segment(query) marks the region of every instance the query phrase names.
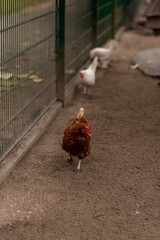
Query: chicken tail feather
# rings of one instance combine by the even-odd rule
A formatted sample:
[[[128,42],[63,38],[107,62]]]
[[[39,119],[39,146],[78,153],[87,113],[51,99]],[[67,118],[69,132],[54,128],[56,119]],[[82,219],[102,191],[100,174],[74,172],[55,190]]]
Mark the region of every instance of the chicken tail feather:
[[[78,119],[83,117],[81,116],[84,116],[84,108],[80,108],[79,112],[77,116]]]

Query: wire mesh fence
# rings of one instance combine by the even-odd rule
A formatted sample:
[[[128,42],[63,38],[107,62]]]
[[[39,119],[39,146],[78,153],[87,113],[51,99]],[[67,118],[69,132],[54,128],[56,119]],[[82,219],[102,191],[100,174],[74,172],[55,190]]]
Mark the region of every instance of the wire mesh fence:
[[[67,84],[72,77],[76,72],[78,68],[82,65],[82,63],[87,57],[88,52],[92,45],[92,32],[93,28],[92,19],[93,12],[92,7],[92,1],[88,0],[74,1],[69,0],[71,1],[67,1],[66,8],[66,26],[65,33],[66,37],[65,42],[65,83]]]
[[[0,59],[0,113],[0,158],[2,158],[10,149],[24,134],[42,114],[46,109],[56,98],[56,90],[55,86],[56,72],[56,65],[53,61],[55,58],[55,25],[54,23],[56,8],[54,1],[38,0],[32,1],[2,0],[0,7]]]
[[[123,24],[125,4],[123,0],[66,0],[1,0],[0,3],[0,162],[10,150],[24,135],[42,115],[48,108],[52,104],[57,100],[64,101],[64,92],[65,88],[77,71],[88,57],[89,50],[94,46],[100,45],[110,38],[114,36],[114,31]],[[126,4],[132,2],[128,0]]]
[[[114,1],[110,0],[108,1],[100,0],[98,6],[98,41],[97,41],[99,46],[100,45],[106,41],[106,39],[110,38],[112,35],[113,22],[113,12],[114,8],[113,7]]]

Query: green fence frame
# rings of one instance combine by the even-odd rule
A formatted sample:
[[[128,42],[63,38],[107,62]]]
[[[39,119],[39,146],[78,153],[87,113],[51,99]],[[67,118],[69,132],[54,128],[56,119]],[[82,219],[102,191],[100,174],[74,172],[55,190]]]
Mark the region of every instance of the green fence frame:
[[[114,38],[119,27],[123,25],[127,8],[134,0],[43,0],[1,0],[0,3],[0,162],[13,147],[36,122],[53,103],[60,101],[65,105],[65,91],[80,68],[88,58],[90,49],[101,45],[111,38]]]

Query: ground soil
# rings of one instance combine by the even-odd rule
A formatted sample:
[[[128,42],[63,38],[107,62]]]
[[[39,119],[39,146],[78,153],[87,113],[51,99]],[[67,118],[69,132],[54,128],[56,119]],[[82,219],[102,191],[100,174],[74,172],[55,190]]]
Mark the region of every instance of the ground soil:
[[[0,187],[0,240],[99,240],[160,240],[160,89],[158,85],[159,79],[145,75],[138,69],[130,69],[133,57],[140,51],[154,47],[159,47],[160,37],[156,37],[149,31],[139,29],[125,32],[120,39],[120,51],[117,61],[113,61],[108,69],[97,69],[97,81],[90,96],[84,96],[79,89],[72,101],[57,115],[45,133],[22,160],[4,183]],[[75,117],[80,107],[84,107],[88,121],[92,128],[92,137],[91,141],[92,153],[82,162],[81,171],[76,171],[78,161],[76,159],[73,165],[69,165],[67,161],[67,155],[61,148],[62,135],[65,127],[69,125]]]

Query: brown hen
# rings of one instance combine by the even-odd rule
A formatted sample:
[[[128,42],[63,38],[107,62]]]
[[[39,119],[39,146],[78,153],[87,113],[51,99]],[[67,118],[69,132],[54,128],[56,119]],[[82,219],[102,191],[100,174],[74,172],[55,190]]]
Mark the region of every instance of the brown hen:
[[[77,168],[80,171],[81,159],[83,159],[90,154],[91,148],[90,144],[91,132],[91,128],[86,119],[84,115],[84,109],[82,108],[80,108],[80,110],[76,118],[72,124],[72,125],[66,128],[64,132],[63,141],[62,146],[63,150],[70,154],[70,157],[68,161],[71,165],[73,161],[72,156],[76,157],[80,160],[79,161]]]

